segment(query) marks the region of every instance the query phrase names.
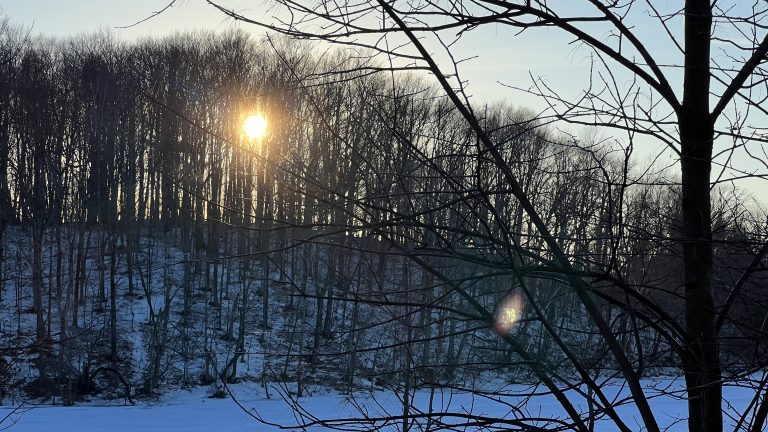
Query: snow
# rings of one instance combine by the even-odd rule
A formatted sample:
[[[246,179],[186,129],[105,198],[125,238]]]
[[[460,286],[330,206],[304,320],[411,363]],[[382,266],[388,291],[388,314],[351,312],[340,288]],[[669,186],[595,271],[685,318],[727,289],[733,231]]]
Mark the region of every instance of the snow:
[[[7,428],[15,432],[93,432],[174,431],[199,432],[274,431],[281,430],[277,425],[263,424],[253,417],[262,417],[266,422],[295,427],[301,421],[297,411],[272,391],[272,398],[267,399],[262,388],[257,383],[243,383],[229,387],[238,403],[230,399],[208,399],[205,387],[170,392],[156,403],[139,402],[138,406],[94,406],[56,407],[48,406],[24,407],[0,424],[0,430]],[[369,416],[397,415],[403,412],[399,396],[392,392],[362,393],[351,396],[329,392],[301,398],[301,411],[323,419],[360,417],[360,409],[366,410]],[[660,389],[659,395],[651,399],[651,405],[659,423],[671,432],[682,432],[687,430],[685,419],[686,402],[681,396],[682,384],[680,380],[648,380],[643,383],[648,388]],[[454,412],[470,411],[476,415],[510,417],[510,407],[481,396],[437,390],[433,402],[435,411],[443,407]],[[562,417],[562,410],[552,396],[536,396],[524,406],[529,415],[539,417]],[[725,398],[730,405],[728,410],[746,407],[754,393],[748,388],[725,387]],[[641,431],[640,423],[629,419],[638,418],[634,406],[627,404],[618,409],[631,428]],[[420,390],[415,395],[413,405],[425,410],[430,396],[429,390]],[[626,396],[626,389],[614,384],[606,386],[608,396]],[[516,385],[507,389],[525,394],[531,391],[530,386]],[[606,423],[599,423],[596,430],[609,432],[617,429]],[[0,419],[11,413],[13,407],[0,408]],[[399,430],[400,423],[395,421],[382,430]],[[319,426],[312,426],[309,431],[329,430]],[[357,425],[356,430],[367,430],[366,425]]]
[[[244,357],[238,365],[239,384],[229,386],[236,399],[210,399],[213,388],[202,387],[184,388],[195,385],[206,366],[204,355],[210,353],[215,369],[220,372],[235,350],[234,338],[222,339],[222,329],[204,319],[182,326],[179,311],[182,307],[183,254],[179,249],[157,240],[143,238],[144,259],[154,263],[146,278],[151,293],[138,288],[134,297],[126,296],[126,282],[122,267],[119,280],[118,319],[125,363],[122,370],[132,387],[138,406],[123,406],[123,390],[118,388],[98,394],[102,399],[88,401],[76,400],[73,407],[51,406],[49,397],[27,405],[0,407],[0,430],[40,432],[227,431],[282,431],[277,425],[298,426],[320,419],[361,418],[363,412],[369,417],[400,416],[403,411],[401,395],[381,389],[387,382],[373,384],[363,373],[352,388],[376,390],[373,394],[360,391],[351,396],[320,387],[338,378],[339,365],[330,356],[318,366],[320,379],[302,384],[307,396],[300,398],[300,409],[282,399],[278,390],[271,390],[269,399],[261,386],[264,370],[268,370],[269,353],[288,352],[288,346],[282,334],[290,327],[303,331],[308,325],[294,323],[284,311],[289,293],[273,292],[270,298],[270,330],[258,330],[258,314],[249,318]],[[484,389],[506,395],[502,399],[446,389],[436,389],[431,404],[434,410],[510,419],[514,412],[537,418],[565,418],[564,411],[551,395],[544,394],[526,399],[526,395],[545,392],[542,388],[508,383],[513,377],[503,370],[465,377]],[[15,260],[6,262],[6,274],[15,274],[6,291],[10,297],[17,283],[21,294],[21,305],[9,300],[0,304],[0,327],[7,335],[1,346],[28,346],[34,341],[34,314],[17,312],[32,303],[28,281],[29,265],[24,253],[27,239],[22,231],[10,230],[6,244]],[[74,367],[104,351],[104,334],[108,321],[105,311],[98,312],[95,291],[97,273],[94,262],[99,250],[93,249],[89,254],[87,302],[82,306],[79,331],[84,331],[83,344],[93,344],[71,353]],[[643,381],[654,413],[662,428],[674,432],[687,431],[684,385],[678,378]],[[148,325],[164,311],[170,311],[169,335],[163,340],[168,346],[162,360],[165,377],[158,385],[159,401],[136,392],[148,368]],[[723,408],[730,425],[749,404],[756,392],[746,378],[743,387],[725,387]],[[359,359],[369,370],[386,371],[389,358],[384,350],[370,351]],[[32,355],[21,353],[14,361],[16,375],[28,381],[36,376]],[[632,430],[642,431],[636,409],[629,401],[616,409]],[[395,328],[381,326],[379,331],[366,333],[369,347],[384,345],[398,337],[387,334]],[[411,414],[429,410],[431,393],[420,389],[411,399]],[[614,402],[628,397],[626,388],[614,381],[604,385],[606,396]],[[205,296],[192,304],[193,316],[213,318]],[[238,309],[237,295],[223,300],[218,311],[231,318]],[[583,398],[571,391],[568,396],[580,411],[588,412]],[[4,400],[12,404],[27,399],[18,388]],[[401,430],[401,420],[393,419],[381,431]],[[371,430],[373,424],[344,425],[349,430]],[[609,432],[617,429],[607,422],[600,422],[595,430]],[[178,343],[190,335],[189,356],[180,355],[186,345]],[[236,293],[242,281],[233,275],[231,290]],[[336,317],[338,323],[350,318],[342,310]],[[249,289],[254,304],[259,304],[255,289]],[[57,307],[52,307],[54,328],[57,322]],[[463,418],[445,418],[445,422],[463,422]],[[274,378],[284,379],[274,373],[270,386],[278,386]],[[311,432],[329,429],[314,425]],[[231,329],[236,332],[239,326],[235,319]],[[297,365],[285,363],[285,371]],[[287,373],[287,379],[295,379],[295,374]],[[96,329],[87,335],[83,329]]]
[[[197,388],[190,391],[177,391],[170,394],[157,404],[140,402],[135,406],[101,406],[85,405],[69,407],[49,406],[22,407],[17,415],[13,415],[12,419],[16,421],[10,430],[17,431],[48,431],[71,432],[109,431],[113,432],[130,431],[143,431],[147,432],[160,431],[249,431],[264,430],[263,426],[246,414],[230,399],[210,399],[206,397],[204,388]],[[281,411],[288,415],[284,402],[277,400],[270,401],[266,400],[258,403],[282,418]],[[0,409],[0,416],[4,417],[12,410],[9,408]],[[0,427],[7,427],[8,419]]]

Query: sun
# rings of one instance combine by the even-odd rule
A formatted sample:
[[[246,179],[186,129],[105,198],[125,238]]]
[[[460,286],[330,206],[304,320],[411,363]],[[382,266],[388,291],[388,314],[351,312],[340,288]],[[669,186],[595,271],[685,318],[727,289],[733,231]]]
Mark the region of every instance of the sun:
[[[266,119],[262,115],[258,114],[254,114],[247,117],[244,122],[242,128],[246,135],[250,139],[257,139],[261,138],[266,134],[268,123]]]

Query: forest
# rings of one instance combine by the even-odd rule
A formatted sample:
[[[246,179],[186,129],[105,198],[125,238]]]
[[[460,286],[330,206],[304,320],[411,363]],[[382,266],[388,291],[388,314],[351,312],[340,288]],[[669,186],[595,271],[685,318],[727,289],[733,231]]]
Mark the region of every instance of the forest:
[[[268,395],[300,398],[322,387],[346,393],[387,388],[401,396],[403,430],[409,430],[409,397],[421,389],[443,388],[480,393],[487,382],[537,383],[561,401],[570,418],[551,422],[580,431],[584,418],[622,420],[612,407],[621,404],[601,394],[602,384],[634,372],[631,379],[681,375],[688,358],[683,269],[684,230],[679,173],[635,162],[633,147],[589,127],[563,129],[512,102],[475,107],[474,116],[493,147],[489,150],[452,100],[419,71],[395,74],[367,59],[280,36],[259,39],[241,31],[191,33],[122,43],[108,32],[63,39],[32,38],[5,22],[0,42],[0,399],[17,404],[29,398],[71,405],[92,397],[133,401],[154,398],[172,389],[207,385],[212,396],[225,394],[228,383],[258,381]],[[765,391],[766,378],[753,378],[768,365],[765,208],[732,183],[712,184],[713,297],[719,308],[716,324],[723,380]],[[264,133],[253,137],[242,125],[251,114],[267,120]],[[570,406],[562,388],[573,390],[591,405],[587,413]],[[494,419],[504,428],[543,423],[521,414],[516,420]],[[489,393],[500,400],[509,394],[502,388]]]

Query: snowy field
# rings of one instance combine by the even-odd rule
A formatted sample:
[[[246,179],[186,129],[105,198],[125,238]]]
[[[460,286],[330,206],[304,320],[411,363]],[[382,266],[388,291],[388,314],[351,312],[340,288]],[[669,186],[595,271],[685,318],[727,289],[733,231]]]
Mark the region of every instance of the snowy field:
[[[267,422],[291,427],[303,422],[295,410],[277,395],[267,400],[262,390],[256,383],[234,385],[231,389],[237,398],[237,403],[231,399],[208,399],[205,388],[172,392],[156,403],[137,402],[136,406],[105,406],[83,405],[71,407],[57,407],[47,406],[23,407],[0,424],[0,429],[22,432],[128,432],[139,431],[144,432],[167,431],[204,432],[269,431],[286,430],[277,426],[259,422],[254,416],[260,417]],[[359,417],[361,410],[367,411],[369,417],[401,414],[403,409],[400,400],[395,394],[381,392],[372,397],[369,393],[353,397],[334,393],[301,398],[301,408],[307,415],[325,419]],[[660,393],[650,400],[659,424],[671,431],[684,431],[688,428],[682,419],[687,406],[681,395],[680,381],[662,380],[645,382]],[[436,411],[442,406],[456,412],[468,411],[478,415],[495,416],[511,418],[511,408],[492,399],[464,393],[441,393],[437,391],[433,396],[433,406]],[[531,417],[561,417],[562,411],[551,396],[541,396],[530,401],[523,408]],[[731,405],[724,407],[727,413],[746,406],[754,393],[746,389],[726,388],[725,399]],[[630,404],[618,409],[628,424],[640,431],[640,424],[627,419],[638,417]],[[421,391],[416,394],[414,405],[422,409],[428,407],[429,391]],[[617,386],[608,388],[606,392],[611,396],[626,395],[625,391]],[[609,432],[615,430],[610,424],[598,424],[596,430]],[[7,417],[13,408],[0,408],[0,417]],[[400,422],[395,420],[387,430],[399,430]],[[514,386],[521,392],[531,391],[529,386]],[[319,431],[327,429],[313,425],[308,430]],[[357,430],[367,430],[366,426],[358,425]],[[303,423],[311,422],[310,417],[304,417]]]

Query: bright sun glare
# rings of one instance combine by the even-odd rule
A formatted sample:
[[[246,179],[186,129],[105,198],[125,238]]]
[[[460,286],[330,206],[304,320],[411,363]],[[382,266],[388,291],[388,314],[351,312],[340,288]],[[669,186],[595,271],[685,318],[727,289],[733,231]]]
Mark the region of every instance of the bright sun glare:
[[[249,139],[254,139],[261,138],[265,135],[267,128],[267,121],[262,115],[258,114],[254,114],[247,117],[243,124],[243,129],[245,133]]]

